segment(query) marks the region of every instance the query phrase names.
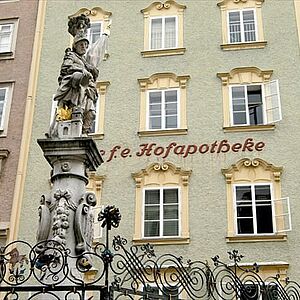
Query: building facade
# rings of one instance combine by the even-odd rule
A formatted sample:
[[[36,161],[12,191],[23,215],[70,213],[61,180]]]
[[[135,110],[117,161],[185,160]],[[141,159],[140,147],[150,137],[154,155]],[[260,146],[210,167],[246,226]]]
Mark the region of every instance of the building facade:
[[[225,255],[228,250],[239,249],[249,263],[256,261],[262,266],[263,276],[279,274],[299,279],[299,217],[300,205],[296,198],[300,193],[296,172],[300,167],[298,150],[299,146],[298,132],[300,128],[296,109],[300,87],[296,80],[300,74],[299,42],[294,1],[248,0],[192,1],[194,0],[155,2],[147,0],[131,1],[104,0],[100,1],[47,1],[45,8],[44,38],[42,47],[35,109],[23,197],[17,206],[22,215],[15,236],[34,242],[33,229],[37,228],[38,218],[37,211],[40,195],[49,191],[49,168],[36,142],[48,131],[54,109],[52,98],[57,88],[57,78],[65,49],[71,45],[71,39],[66,30],[68,17],[84,13],[91,18],[90,40],[95,40],[111,22],[111,34],[109,40],[109,58],[101,63],[98,90],[97,116],[92,136],[96,141],[105,162],[96,173],[90,174],[89,189],[96,192],[99,209],[102,205],[113,204],[120,208],[123,217],[118,233],[134,244],[153,243],[159,253],[169,252],[189,258],[206,260],[217,254]],[[101,229],[95,231],[95,239],[101,240]]]
[[[19,193],[20,176],[22,178],[24,162],[26,162],[26,151],[23,144],[28,141],[27,128],[23,132],[24,117],[28,115],[29,110],[31,106],[33,93],[32,82],[35,57],[34,48],[34,39],[36,35],[36,25],[38,9],[38,1],[10,0],[1,0],[0,4],[0,118],[0,201],[1,205],[0,218],[0,241],[5,243],[10,232],[14,230],[15,222],[16,218],[14,216],[12,224],[10,224],[12,214],[16,203],[22,194]]]

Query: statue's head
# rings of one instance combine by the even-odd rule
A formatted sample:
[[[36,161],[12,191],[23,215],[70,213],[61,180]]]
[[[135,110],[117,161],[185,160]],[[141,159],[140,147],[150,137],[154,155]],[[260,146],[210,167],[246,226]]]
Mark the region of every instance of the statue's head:
[[[82,14],[82,15],[75,17],[70,18],[68,25],[69,29],[68,30],[70,34],[74,37],[73,45],[73,49],[76,53],[80,54],[76,51],[76,48],[80,48],[83,44],[83,40],[86,44],[87,42],[87,47],[89,43],[87,33],[88,28],[90,28],[90,21],[88,17]],[[79,42],[81,46],[76,46]],[[86,48],[85,53],[87,49],[87,48]]]
[[[80,56],[82,56],[86,54],[89,44],[88,40],[86,39],[81,39],[76,42],[74,41],[73,47],[73,51],[77,53]]]

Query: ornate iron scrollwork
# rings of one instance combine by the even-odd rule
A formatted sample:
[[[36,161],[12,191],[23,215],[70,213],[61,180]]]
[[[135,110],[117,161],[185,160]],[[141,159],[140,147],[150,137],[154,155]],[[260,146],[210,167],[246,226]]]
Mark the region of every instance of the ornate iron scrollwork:
[[[157,255],[151,245],[147,244],[140,246],[132,245],[128,247],[127,240],[118,235],[109,243],[108,235],[105,243],[99,243],[74,256],[63,244],[53,240],[40,242],[32,247],[29,243],[22,241],[15,241],[0,249],[0,292],[4,292],[5,299],[20,299],[22,294],[31,292],[30,300],[39,299],[40,294],[47,295],[45,299],[72,299],[87,300],[98,299],[102,300],[141,299],[169,299],[194,300],[199,299],[224,300],[235,299],[300,300],[300,288],[299,284],[288,279],[284,285],[277,276],[263,280],[259,272],[259,266],[255,264],[248,268],[241,267],[240,263],[243,257],[236,249],[228,253],[230,263],[224,263],[219,256],[213,257],[211,266],[207,261],[192,261],[170,254]],[[101,213],[99,217],[106,229],[107,235],[112,227],[118,227],[121,216],[119,210],[113,206],[108,206]],[[94,292],[94,296],[89,295]]]

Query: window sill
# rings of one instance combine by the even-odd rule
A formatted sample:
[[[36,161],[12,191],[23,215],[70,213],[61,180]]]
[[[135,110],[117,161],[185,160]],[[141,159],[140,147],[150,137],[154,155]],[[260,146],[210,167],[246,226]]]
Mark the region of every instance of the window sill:
[[[92,133],[88,134],[88,136],[96,140],[100,140],[104,139],[104,134],[102,133]]]
[[[260,131],[273,131],[275,128],[275,124],[269,124],[267,125],[259,125],[243,126],[239,126],[223,127],[224,132],[243,132]]]
[[[226,242],[230,243],[241,242],[265,242],[282,241],[286,241],[287,239],[287,235],[285,234],[278,234],[274,235],[256,235],[238,236],[227,236],[226,238]]]
[[[154,57],[161,56],[178,55],[182,55],[185,53],[186,49],[187,48],[169,48],[171,49],[167,49],[151,50],[147,50],[141,51],[142,57]]]
[[[178,129],[174,129],[164,130],[143,131],[139,131],[138,134],[141,137],[158,136],[165,136],[182,135],[186,135],[188,130],[186,129],[188,128],[182,128]]]
[[[265,47],[267,43],[267,41],[256,41],[258,42],[242,43],[234,43],[222,44],[220,45],[222,50],[236,50],[253,49],[260,49]]]
[[[0,52],[0,60],[5,59],[13,59],[14,57],[13,55],[15,54],[12,52]]]
[[[189,244],[190,239],[188,238],[190,237],[170,237],[166,238],[134,238],[133,240],[133,244],[136,245],[142,245],[148,243],[156,245],[163,245],[182,244]]]

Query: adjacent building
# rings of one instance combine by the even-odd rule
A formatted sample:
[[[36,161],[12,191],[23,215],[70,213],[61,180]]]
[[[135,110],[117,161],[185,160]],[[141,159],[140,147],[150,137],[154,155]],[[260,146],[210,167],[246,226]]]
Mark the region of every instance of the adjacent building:
[[[111,22],[108,59],[101,63],[98,86],[99,96],[94,132],[90,134],[96,141],[105,162],[90,178],[89,188],[97,194],[98,208],[109,203],[118,206],[123,217],[118,233],[134,244],[153,243],[159,253],[170,252],[187,258],[205,260],[217,254],[225,256],[228,250],[238,249],[249,263],[256,261],[261,265],[263,277],[280,273],[282,280],[288,277],[299,279],[300,205],[298,198],[300,188],[297,182],[297,172],[300,167],[298,134],[300,126],[297,110],[300,91],[298,80],[300,73],[299,41],[294,1],[245,0],[196,1],[192,0],[155,2],[147,0],[131,1],[108,0],[90,1],[47,1],[45,8],[44,37],[42,47],[35,107],[23,194],[15,210],[20,211],[20,223],[12,235],[34,242],[33,231],[37,228],[38,218],[37,210],[40,196],[49,191],[49,167],[36,142],[48,131],[55,106],[52,99],[57,87],[57,78],[65,49],[71,45],[71,39],[66,30],[68,17],[83,13],[91,17],[90,41],[95,40]],[[95,240],[102,240],[100,226],[96,223]],[[8,168],[9,155],[3,168]]]
[[[34,39],[36,35],[36,25],[38,9],[38,1],[14,0],[1,0],[0,3],[0,201],[1,205],[0,216],[0,242],[5,243],[10,231],[15,229],[16,215],[14,214],[15,204],[23,196],[19,189],[24,172],[24,162],[26,165],[26,141],[28,141],[29,124],[24,122],[30,111],[32,106],[34,91],[32,79],[35,66],[36,54],[34,50]],[[12,224],[10,224],[10,219],[12,212],[14,216]],[[27,124],[27,128],[23,130],[23,124]]]

